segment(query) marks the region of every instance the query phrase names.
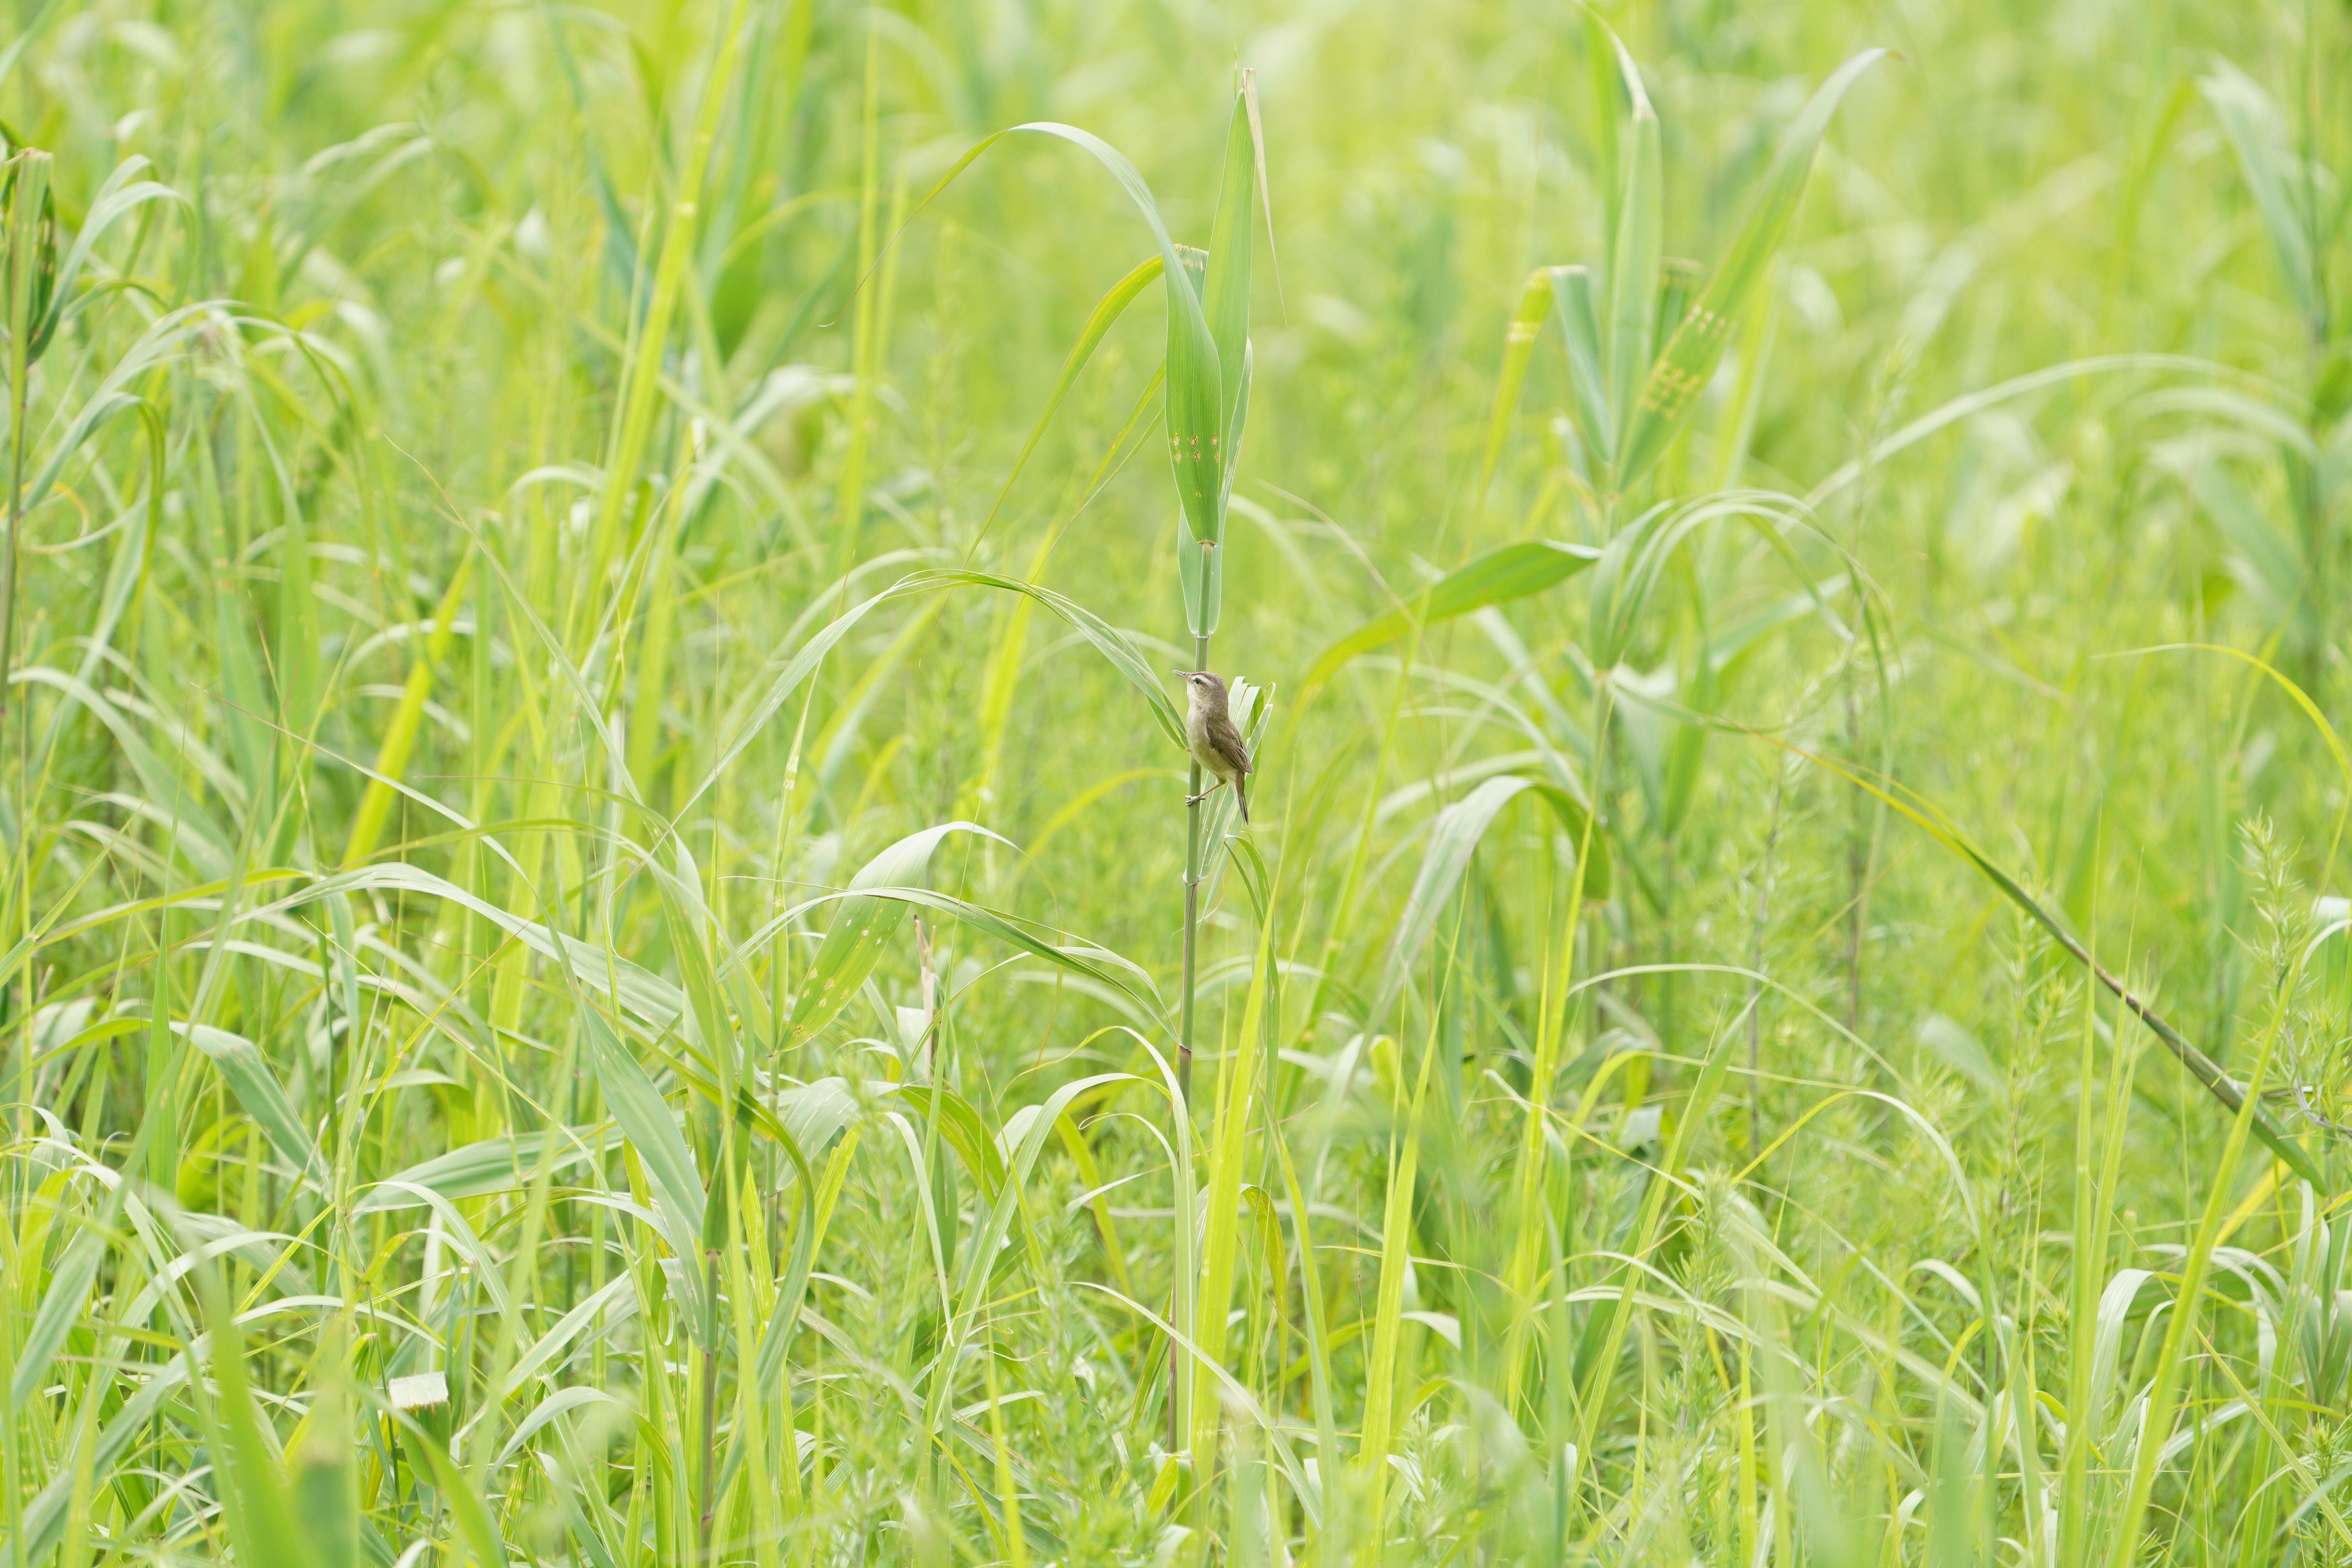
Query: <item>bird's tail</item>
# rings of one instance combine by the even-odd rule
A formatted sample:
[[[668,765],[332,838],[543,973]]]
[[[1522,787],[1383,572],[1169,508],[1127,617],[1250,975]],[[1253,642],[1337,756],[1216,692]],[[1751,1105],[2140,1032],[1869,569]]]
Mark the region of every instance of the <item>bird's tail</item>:
[[[1241,819],[1246,826],[1250,820],[1246,794],[1245,774],[1237,773],[1234,782]]]

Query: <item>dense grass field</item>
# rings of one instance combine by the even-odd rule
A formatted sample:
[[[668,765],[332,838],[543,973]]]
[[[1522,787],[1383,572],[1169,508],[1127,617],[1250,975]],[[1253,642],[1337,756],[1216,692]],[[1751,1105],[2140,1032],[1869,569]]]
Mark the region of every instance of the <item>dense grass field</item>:
[[[933,0],[458,5],[423,0],[10,0],[0,21],[0,273],[8,472],[0,721],[0,1531],[5,1566],[971,1563],[2308,1564],[2352,1563],[2352,332],[2343,321],[2352,17],[2319,0],[1629,4]],[[1223,674],[1255,758],[1248,823],[1185,755],[1183,669]]]

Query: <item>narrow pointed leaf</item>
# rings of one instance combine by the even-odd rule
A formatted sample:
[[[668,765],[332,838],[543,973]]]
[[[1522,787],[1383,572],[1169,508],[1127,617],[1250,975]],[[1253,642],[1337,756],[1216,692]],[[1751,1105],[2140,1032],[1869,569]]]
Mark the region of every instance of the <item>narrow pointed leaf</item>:
[[[1564,542],[1529,539],[1506,545],[1478,557],[1439,580],[1408,605],[1370,621],[1330,646],[1317,660],[1306,679],[1305,690],[1310,697],[1354,657],[1402,638],[1416,623],[1426,626],[1538,593],[1590,568],[1603,553],[1596,547]]]
[[[1780,144],[1740,230],[1709,283],[1650,368],[1625,430],[1617,479],[1620,491],[1643,479],[1690,417],[1735,329],[1749,308],[1798,205],[1818,146],[1844,95],[1856,79],[1888,51],[1870,48],[1850,58],[1814,93]]]
[[[1482,509],[1515,413],[1532,353],[1552,303],[1550,275],[1557,268],[1539,268],[1529,275],[1507,330],[1506,343],[1473,502],[1473,516]]]
[[[2311,221],[2301,193],[2311,188],[2297,167],[2277,104],[2257,82],[2227,59],[2216,59],[2212,69],[2199,84],[2228,137],[2261,216],[2294,306],[2308,322],[2324,320],[2322,281],[2315,263]]]
[[[1630,434],[1633,403],[1650,363],[1663,241],[1663,155],[1660,128],[1635,67],[1621,44],[1615,46],[1631,105],[1610,272],[1609,318],[1605,348],[1610,405],[1618,429]]]
[[[1218,542],[1222,531],[1215,500],[1223,489],[1222,441],[1224,425],[1222,374],[1216,346],[1207,329],[1202,309],[1208,259],[1204,252],[1189,247],[1176,247],[1177,267],[1170,272],[1166,290],[1171,301],[1166,363],[1165,406],[1172,472],[1190,535],[1194,541]]]
[[[599,1087],[626,1141],[635,1152],[657,1203],[666,1213],[667,1238],[691,1276],[699,1269],[694,1246],[705,1221],[706,1194],[693,1154],[658,1087],[596,1009],[583,1005],[577,1013],[590,1045]]]
[[[185,1036],[217,1067],[239,1105],[258,1126],[278,1153],[305,1180],[322,1181],[326,1167],[309,1131],[304,1128],[278,1078],[256,1045],[245,1037],[215,1027],[174,1022],[173,1031]]]
[[[1067,356],[1048,398],[980,531],[983,537],[1002,509],[1070,389],[1105,335],[1144,289],[1163,275],[1164,264],[1160,256],[1148,257],[1104,294],[1097,303]]]
[[[1202,304],[1220,367],[1220,462],[1230,464],[1234,417],[1241,398],[1243,353],[1247,341],[1256,178],[1256,164],[1245,99],[1237,91],[1230,113],[1222,182],[1211,234]]]
[[[590,1160],[593,1152],[589,1141],[595,1130],[583,1128],[537,1131],[468,1143],[404,1169],[359,1202],[353,1212],[361,1214],[422,1206],[428,1200],[407,1188],[421,1188],[451,1199],[478,1197],[518,1189],[537,1167],[544,1153],[557,1171]],[[551,1154],[546,1152],[551,1139],[556,1145]]]
[[[1601,336],[1591,274],[1583,266],[1549,268],[1549,279],[1563,332],[1570,372],[1571,394],[1586,447],[1598,461],[1608,461],[1616,446],[1616,424],[1612,414],[1604,374]]]
[[[12,1409],[25,1408],[37,1393],[54,1358],[81,1314],[106,1249],[103,1232],[92,1226],[75,1236],[46,1282],[40,1304],[28,1329],[24,1330],[11,1384]]]

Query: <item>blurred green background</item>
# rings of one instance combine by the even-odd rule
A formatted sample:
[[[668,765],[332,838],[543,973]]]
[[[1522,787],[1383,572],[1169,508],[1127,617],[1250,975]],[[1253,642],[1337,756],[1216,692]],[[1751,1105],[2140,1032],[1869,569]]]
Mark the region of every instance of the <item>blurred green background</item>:
[[[8,1142],[0,1517],[14,1563],[2091,1562],[2347,1561],[2346,1079],[2346,650],[2345,12],[2312,4],[1158,4],[214,5],[16,4],[0,52],[8,178],[15,605],[1,766]],[[1055,398],[1091,311],[1156,243],[1105,168],[1066,142],[1016,136],[939,184],[982,137],[1027,121],[1081,126],[1134,162],[1178,243],[1207,246],[1239,69],[1255,72],[1265,183],[1248,313],[1254,370],[1212,666],[1270,692],[1246,836],[1212,818],[1192,1101],[1171,1104],[1187,845],[1182,760],[1105,649],[1189,667],[1173,487],[1158,457],[1164,295],[1150,284]],[[1656,111],[1664,277],[1714,276],[1808,97],[1857,50],[1889,47],[1839,106],[1793,223],[1684,434],[1652,476],[1614,495],[1536,268],[1584,264],[1605,284],[1632,128],[1612,34]],[[1444,610],[1430,585],[1531,540],[1613,552],[1591,576]],[[2221,1075],[2217,1091],[2096,984],[2063,931]],[[55,335],[37,341],[40,267],[59,261]]]

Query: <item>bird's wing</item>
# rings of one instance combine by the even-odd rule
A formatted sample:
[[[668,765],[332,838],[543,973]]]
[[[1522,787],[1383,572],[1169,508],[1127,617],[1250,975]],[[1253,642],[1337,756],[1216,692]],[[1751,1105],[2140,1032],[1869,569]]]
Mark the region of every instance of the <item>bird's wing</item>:
[[[1237,731],[1228,720],[1220,717],[1212,720],[1207,727],[1207,738],[1210,745],[1223,761],[1237,773],[1246,775],[1254,772],[1246,747]]]

